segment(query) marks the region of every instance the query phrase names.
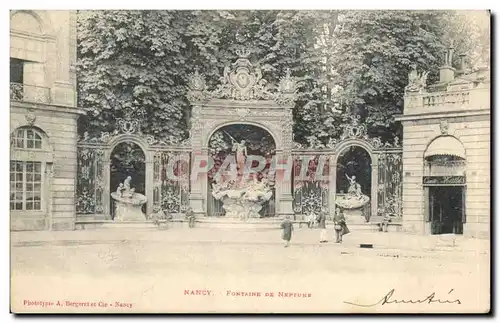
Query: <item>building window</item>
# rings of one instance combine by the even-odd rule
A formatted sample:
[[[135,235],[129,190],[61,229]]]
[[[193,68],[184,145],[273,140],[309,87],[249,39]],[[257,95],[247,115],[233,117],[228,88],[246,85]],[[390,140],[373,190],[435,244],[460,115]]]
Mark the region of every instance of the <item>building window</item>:
[[[10,210],[41,210],[42,177],[42,162],[14,161],[10,161]]]
[[[24,95],[23,93],[24,73],[24,61],[19,59],[11,58],[10,61],[10,98],[13,100],[22,100]]]
[[[37,211],[42,210],[43,182],[43,173],[48,162],[52,161],[46,157],[50,147],[46,140],[46,136],[42,131],[32,127],[22,127],[15,130],[11,133],[11,151],[10,172],[10,209],[17,211]]]
[[[13,143],[12,143],[15,148],[28,149],[42,149],[42,137],[40,133],[34,129],[30,128],[20,129],[16,130],[12,139]]]
[[[10,61],[10,82],[13,83],[23,84],[24,82],[24,77],[23,79],[24,71],[24,61],[19,59],[11,58]]]

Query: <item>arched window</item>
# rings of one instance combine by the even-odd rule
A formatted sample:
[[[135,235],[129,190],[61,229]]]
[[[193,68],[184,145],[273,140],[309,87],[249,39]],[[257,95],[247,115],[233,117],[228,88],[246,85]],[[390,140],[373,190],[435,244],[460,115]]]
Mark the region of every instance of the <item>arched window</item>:
[[[32,127],[23,127],[15,130],[11,136],[11,145],[10,176],[10,209],[16,211],[39,211],[43,209],[44,174],[48,160],[47,155],[48,145],[46,141],[46,135],[37,129]]]
[[[43,34],[42,26],[36,17],[29,12],[21,11],[17,12],[11,16],[11,24],[10,28],[13,30],[35,34]]]
[[[42,149],[42,136],[40,132],[33,128],[20,128],[15,131],[13,138],[15,148],[26,149]]]

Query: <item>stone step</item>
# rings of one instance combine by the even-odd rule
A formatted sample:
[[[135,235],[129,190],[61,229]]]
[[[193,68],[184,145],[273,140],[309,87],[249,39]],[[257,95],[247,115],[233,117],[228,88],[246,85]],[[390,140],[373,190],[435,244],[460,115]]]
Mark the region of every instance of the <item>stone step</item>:
[[[244,221],[234,218],[201,218],[196,220],[195,226],[202,228],[237,229],[254,230],[278,230],[283,220],[277,219],[251,219]],[[76,230],[107,229],[116,229],[116,230],[133,228],[142,229],[157,229],[158,227],[151,220],[139,221],[129,221],[117,222],[110,220],[81,220],[76,222]],[[379,227],[377,223],[364,223],[364,221],[356,221],[356,223],[349,223],[349,220],[347,224],[351,231],[366,231],[375,232],[379,231]],[[179,228],[188,227],[188,222],[183,219],[176,219],[172,221],[161,221],[160,228]],[[293,221],[296,228],[307,228],[307,223],[302,221]],[[390,232],[399,231],[400,225],[396,224],[392,224],[388,226]],[[327,229],[333,229],[333,222],[327,221]],[[317,224],[315,224],[314,228],[317,228]]]
[[[115,222],[111,220],[89,220],[87,221],[77,221],[75,225],[76,230],[102,229],[122,229],[139,228],[143,229],[144,228],[155,228],[154,222],[150,221],[131,221]]]

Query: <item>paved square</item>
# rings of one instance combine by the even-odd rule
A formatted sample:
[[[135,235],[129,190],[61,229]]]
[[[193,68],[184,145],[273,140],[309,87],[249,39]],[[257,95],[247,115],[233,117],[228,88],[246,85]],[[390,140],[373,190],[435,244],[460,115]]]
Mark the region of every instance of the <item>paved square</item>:
[[[376,244],[377,239],[403,237],[403,235],[356,233],[346,236],[344,244],[318,244],[319,230],[297,229],[290,248],[284,248],[280,240],[280,230],[237,230],[198,228],[200,229],[138,230],[119,231],[114,230],[43,233],[38,239],[27,239],[25,233],[13,233],[12,263],[13,287],[15,291],[14,308],[23,311],[36,311],[37,306],[25,306],[24,301],[69,302],[67,307],[51,306],[56,311],[158,311],[162,312],[223,310],[228,311],[311,311],[331,308],[332,312],[354,310],[343,301],[350,301],[365,304],[375,303],[391,289],[395,288],[395,296],[424,298],[434,291],[439,298],[451,295],[461,300],[460,311],[471,309],[480,302],[487,305],[487,294],[478,292],[489,285],[489,255],[471,250],[452,249],[416,250],[403,245],[390,247]],[[351,295],[351,284],[367,286],[366,295]],[[133,304],[129,306],[94,307],[83,306],[87,303]],[[375,249],[359,249],[359,241],[374,242]],[[397,310],[399,305],[387,304],[377,310]],[[260,300],[266,293],[275,295],[266,302]],[[448,307],[428,304],[438,311]]]

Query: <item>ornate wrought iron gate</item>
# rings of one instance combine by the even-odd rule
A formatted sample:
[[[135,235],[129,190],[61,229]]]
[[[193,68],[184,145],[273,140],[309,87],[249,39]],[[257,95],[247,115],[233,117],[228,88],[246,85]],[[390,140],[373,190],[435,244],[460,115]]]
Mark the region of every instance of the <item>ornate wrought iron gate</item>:
[[[402,152],[399,150],[386,150],[379,152],[378,177],[378,187],[377,192],[378,204],[378,208],[377,212],[379,216],[385,216],[385,215],[398,217],[402,217],[402,174],[403,170],[402,159]]]
[[[110,193],[117,188],[110,186],[110,160],[113,149],[121,143],[135,143],[144,152],[146,168],[145,177],[145,194],[148,200],[147,205],[146,216],[161,209],[174,214],[183,213],[189,205],[190,179],[190,157],[191,151],[189,142],[183,142],[175,144],[157,140],[152,136],[142,134],[139,130],[139,124],[135,121],[121,121],[117,122],[121,127],[112,133],[103,132],[100,137],[90,138],[86,135],[80,139],[77,148],[77,169],[76,212],[79,217],[86,216],[103,219],[110,219],[111,198]]]
[[[295,158],[293,172],[293,208],[296,215],[302,215],[306,216],[312,212],[316,214],[323,210],[328,210],[329,206],[329,181],[317,181],[315,175],[318,170],[318,166],[320,155],[311,155],[310,156],[314,156],[314,159],[310,161],[304,178],[300,177],[302,162],[301,158]],[[329,157],[323,156],[324,163],[323,174],[318,174],[322,176],[328,176],[329,170],[328,171]]]
[[[153,172],[154,172],[153,197],[153,210],[158,211],[160,209],[172,214],[178,214],[183,213],[189,205],[189,192],[190,182],[189,178],[190,152],[180,151],[159,150],[155,152]]]
[[[105,178],[104,179],[105,167],[105,154],[102,146],[89,146],[85,145],[77,147],[77,175],[76,208],[77,214],[102,214],[106,213],[104,206]]]

